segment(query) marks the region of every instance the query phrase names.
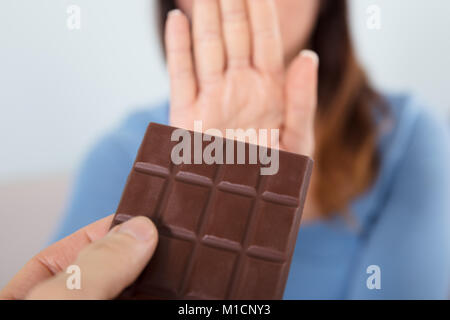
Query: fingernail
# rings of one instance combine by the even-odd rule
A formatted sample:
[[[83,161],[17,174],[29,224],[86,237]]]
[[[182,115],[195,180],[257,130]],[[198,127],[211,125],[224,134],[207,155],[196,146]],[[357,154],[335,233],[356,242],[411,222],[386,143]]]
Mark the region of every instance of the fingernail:
[[[181,15],[182,13],[180,9],[174,9],[172,10],[171,10],[168,12],[168,16],[172,16]]]
[[[311,50],[304,50],[299,54],[303,57],[309,58],[309,59],[313,60],[313,61],[317,66],[319,63],[319,58],[316,52],[315,52]]]
[[[116,232],[121,233],[127,234],[140,241],[147,241],[155,236],[156,230],[153,224],[148,218],[144,217],[137,217],[132,219],[131,219],[120,225]]]

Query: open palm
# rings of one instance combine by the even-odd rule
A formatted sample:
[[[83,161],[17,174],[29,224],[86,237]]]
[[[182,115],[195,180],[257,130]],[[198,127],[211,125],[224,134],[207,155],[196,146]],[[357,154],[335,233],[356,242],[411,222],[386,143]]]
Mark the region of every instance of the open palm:
[[[203,129],[215,128],[223,131],[229,128],[252,129],[281,129],[281,147],[289,151],[308,155],[312,155],[314,147],[314,117],[317,98],[317,56],[310,51],[303,51],[286,69],[284,61],[283,47],[274,0],[194,0],[192,29],[186,16],[176,9],[169,15],[166,30],[166,47],[171,83],[171,106],[170,119],[171,125],[188,129],[193,129],[194,120],[203,120]]]

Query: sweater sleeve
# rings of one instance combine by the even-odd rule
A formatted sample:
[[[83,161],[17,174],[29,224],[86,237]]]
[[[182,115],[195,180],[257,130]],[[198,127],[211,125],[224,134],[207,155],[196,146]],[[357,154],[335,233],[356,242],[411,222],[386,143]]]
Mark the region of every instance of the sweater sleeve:
[[[150,122],[167,123],[168,119],[168,102],[158,106],[141,110],[130,114],[121,125],[103,138],[90,150],[78,171],[69,202],[59,225],[51,240],[56,241],[97,220],[115,213],[143,136]]]
[[[447,299],[449,290],[450,257],[450,142],[448,130],[439,120],[427,112],[421,111],[416,121],[401,161],[395,173],[394,179],[386,195],[386,199],[378,217],[365,237],[358,262],[351,274],[351,282],[348,299]],[[367,281],[371,274],[366,269],[372,265],[379,266],[381,289],[368,289]]]
[[[110,134],[98,142],[90,151],[81,166],[77,175],[68,206],[53,240],[58,240],[95,221],[114,213],[117,207],[124,186],[134,159],[121,147],[119,137],[115,134]]]

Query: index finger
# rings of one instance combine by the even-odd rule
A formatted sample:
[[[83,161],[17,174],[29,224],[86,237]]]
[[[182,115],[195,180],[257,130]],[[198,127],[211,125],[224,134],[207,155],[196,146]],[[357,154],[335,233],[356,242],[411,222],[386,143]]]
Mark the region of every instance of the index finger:
[[[253,43],[253,62],[256,68],[264,72],[272,73],[276,74],[283,70],[284,64],[282,39],[278,17],[275,2],[272,0],[247,0],[251,24]]]
[[[23,299],[31,288],[40,282],[45,280],[66,269],[77,257],[81,250],[91,243],[105,236],[108,232],[112,222],[114,214],[86,226],[69,236],[55,243],[42,251],[35,256],[20,270],[0,293],[0,299]]]

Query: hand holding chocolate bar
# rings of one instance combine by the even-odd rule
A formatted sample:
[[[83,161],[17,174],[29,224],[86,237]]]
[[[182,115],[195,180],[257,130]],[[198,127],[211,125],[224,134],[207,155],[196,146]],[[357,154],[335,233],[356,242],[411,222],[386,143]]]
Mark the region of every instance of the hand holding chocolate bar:
[[[88,226],[44,250],[31,260],[0,293],[0,299],[114,299],[124,288],[121,298],[212,299],[282,299],[313,162],[307,157],[280,152],[277,174],[264,176],[261,169],[269,164],[245,164],[235,163],[195,164],[194,153],[190,162],[176,165],[172,162],[174,145],[173,134],[177,129],[151,123],[143,142],[114,219],[109,217]],[[245,151],[244,160],[249,161],[254,146],[235,141],[226,141],[221,147],[225,158],[235,160],[239,158],[238,150]],[[186,131],[188,136],[201,135],[203,142],[219,138]],[[232,157],[226,157],[230,150],[230,142],[237,151]],[[156,249],[156,256],[147,264]],[[208,146],[202,142],[202,152]],[[113,228],[106,233],[112,222]],[[147,217],[153,220],[156,226]]]
[[[155,227],[148,219],[141,217],[135,218],[107,233],[112,220],[112,215],[86,227],[45,249],[29,261],[0,293],[0,299],[56,299],[112,299],[135,280],[153,254],[157,243],[158,237]]]

